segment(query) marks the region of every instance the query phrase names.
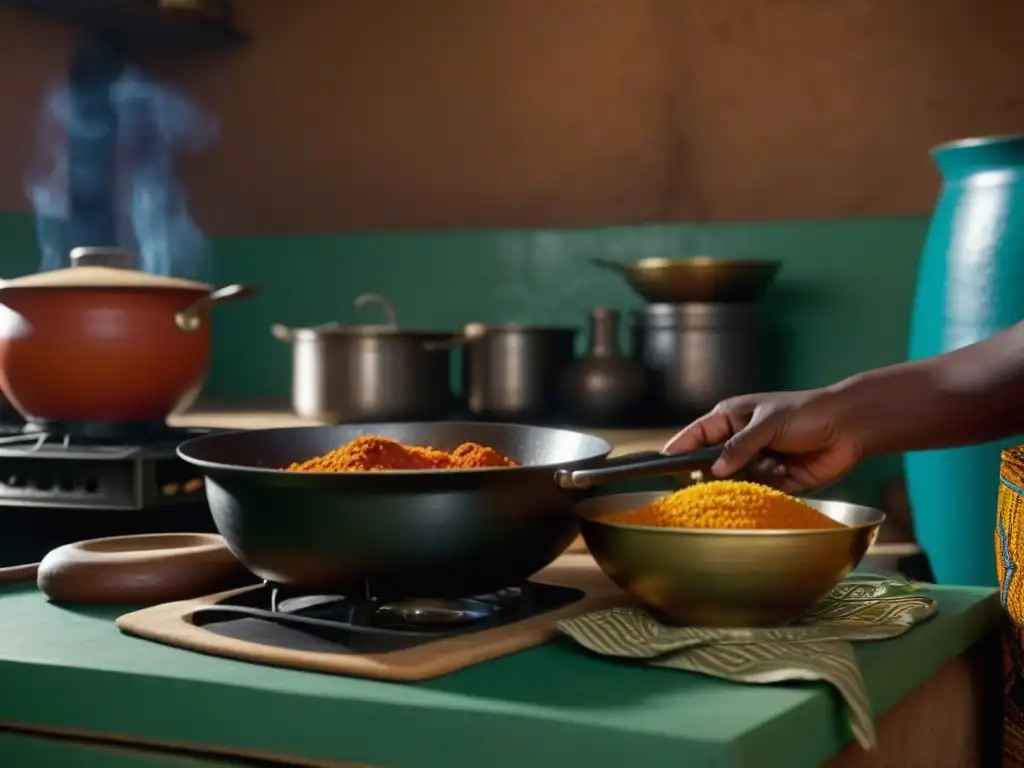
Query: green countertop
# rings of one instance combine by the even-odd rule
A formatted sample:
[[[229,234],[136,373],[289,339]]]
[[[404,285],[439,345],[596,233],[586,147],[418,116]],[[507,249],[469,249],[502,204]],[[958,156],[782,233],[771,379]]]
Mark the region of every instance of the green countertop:
[[[0,731],[0,756],[4,765],[25,768],[71,767],[76,768],[246,768],[252,768],[252,763],[187,755],[180,755],[88,743],[76,740],[49,738],[25,734]]]
[[[127,608],[68,609],[52,606],[30,585],[13,585],[0,590],[0,722],[110,734],[143,741],[244,750],[400,768],[608,765],[791,768],[817,766],[850,739],[839,699],[824,685],[744,686],[677,671],[616,663],[589,656],[566,642],[556,642],[415,685],[393,684],[267,667],[212,657],[121,635],[111,621]],[[858,654],[877,714],[884,711],[997,626],[999,607],[992,589],[946,587],[930,591],[941,602],[937,617],[897,640],[861,645]],[[8,763],[0,741],[0,763]]]

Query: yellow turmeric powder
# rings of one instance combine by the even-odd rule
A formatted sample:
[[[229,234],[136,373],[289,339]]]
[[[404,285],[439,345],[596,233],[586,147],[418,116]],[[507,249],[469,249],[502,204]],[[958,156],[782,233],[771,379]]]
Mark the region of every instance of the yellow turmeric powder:
[[[787,494],[758,483],[723,480],[694,485],[660,498],[644,507],[610,514],[604,517],[607,522],[657,527],[712,529],[788,530],[838,528],[843,526],[802,501]]]

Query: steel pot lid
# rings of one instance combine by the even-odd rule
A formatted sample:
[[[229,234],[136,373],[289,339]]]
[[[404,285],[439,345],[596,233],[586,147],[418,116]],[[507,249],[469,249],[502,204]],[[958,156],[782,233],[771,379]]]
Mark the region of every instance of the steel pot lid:
[[[429,337],[444,337],[451,336],[452,332],[446,332],[430,330],[410,329],[387,325],[352,325],[326,324],[321,326],[293,329],[297,332],[307,333],[311,335],[370,336],[408,337],[419,339],[425,339]]]
[[[207,293],[212,290],[212,286],[196,281],[142,272],[133,266],[130,255],[122,249],[90,247],[74,248],[71,253],[72,267],[28,275],[0,282],[0,290],[25,289],[102,289],[184,290]]]
[[[420,341],[431,341],[450,337],[454,334],[449,332],[409,329],[405,329],[389,325],[344,325],[336,323],[329,323],[317,326],[294,328],[275,323],[271,328],[272,334],[281,341],[304,340],[327,337],[342,337],[406,339]]]
[[[512,322],[500,323],[478,323],[481,336],[490,333],[576,333],[579,329],[569,326],[558,326],[534,325]]]
[[[316,339],[327,337],[372,338],[415,341],[420,343],[431,342],[450,338],[457,335],[449,332],[400,328],[397,324],[394,306],[390,300],[378,294],[360,294],[354,301],[354,310],[359,311],[369,306],[379,306],[386,315],[386,322],[382,324],[362,324],[344,325],[336,322],[332,322],[316,326],[294,328],[280,324],[271,325],[271,334],[280,341],[285,342]]]

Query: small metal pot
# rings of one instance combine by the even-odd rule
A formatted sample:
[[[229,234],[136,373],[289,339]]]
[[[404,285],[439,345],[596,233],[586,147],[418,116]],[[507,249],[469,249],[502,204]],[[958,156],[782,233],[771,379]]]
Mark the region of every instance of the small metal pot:
[[[576,329],[570,328],[528,326],[517,324],[499,324],[485,325],[473,324],[476,337],[466,341],[463,362],[463,387],[469,412],[481,418],[495,420],[518,420],[547,419],[560,411],[559,381],[564,371],[574,361]]]
[[[451,333],[398,329],[394,309],[388,299],[372,294],[358,296],[355,303],[357,309],[376,304],[387,312],[388,323],[380,325],[343,325],[332,323],[310,328],[291,328],[281,325],[271,326],[271,332],[279,341],[292,344],[292,407],[299,416],[327,423],[382,421],[427,421],[445,418],[451,410]]]
[[[209,364],[211,344],[209,311],[214,304],[252,296],[256,289],[235,284],[214,291],[211,286],[187,280],[147,274],[133,268],[127,252],[106,248],[76,248],[71,254],[72,268],[31,275],[0,283],[0,385],[16,409],[29,420],[55,422],[100,422],[117,423],[162,421],[175,407],[183,407],[199,392]]]
[[[655,404],[666,417],[684,421],[702,414],[723,399],[745,393],[759,391],[764,387],[764,346],[760,303],[691,303],[677,305],[653,304],[634,315],[634,355],[650,372],[654,380]]]

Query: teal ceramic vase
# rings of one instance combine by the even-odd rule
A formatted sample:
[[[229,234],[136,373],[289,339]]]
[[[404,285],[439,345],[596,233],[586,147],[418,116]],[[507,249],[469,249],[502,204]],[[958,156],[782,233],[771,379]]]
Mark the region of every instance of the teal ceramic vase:
[[[936,147],[932,155],[942,174],[943,184],[931,223],[919,269],[909,348],[911,360],[931,356],[980,341],[1024,319],[1024,135],[961,140]],[[949,450],[909,453],[904,459],[917,539],[926,552],[938,583],[996,586],[994,533],[1001,448],[1021,441],[1012,439],[1004,442]]]

